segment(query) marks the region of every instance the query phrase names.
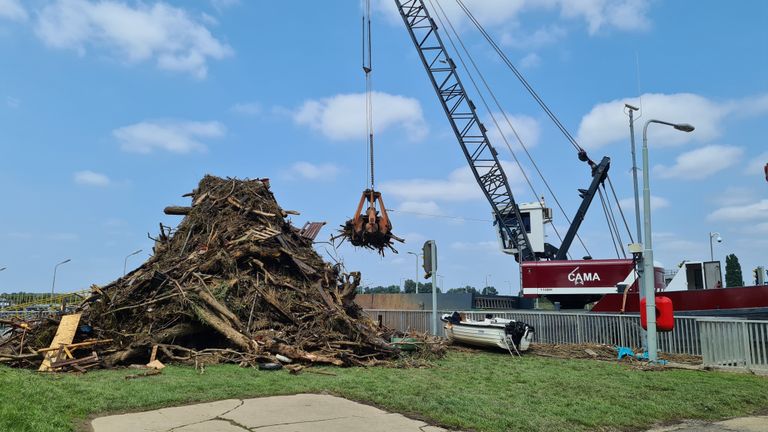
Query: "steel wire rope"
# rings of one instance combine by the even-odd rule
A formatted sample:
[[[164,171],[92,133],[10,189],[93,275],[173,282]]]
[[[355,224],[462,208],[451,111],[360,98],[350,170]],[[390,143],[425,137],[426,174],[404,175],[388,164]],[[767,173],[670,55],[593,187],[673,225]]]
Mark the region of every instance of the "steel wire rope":
[[[606,207],[609,213],[611,222],[614,229],[621,252],[621,255],[626,259],[626,253],[624,249],[623,239],[622,239],[619,227],[611,204],[610,197],[603,183],[602,187],[606,197]]]
[[[466,46],[445,12],[438,0],[435,0],[439,9],[445,17],[446,22],[455,36],[484,86],[515,136],[522,149],[523,149],[538,175],[555,202],[558,208],[570,225],[572,222],[567,213],[566,213],[557,196],[534,159],[504,110],[495,94],[477,65],[473,57]],[[467,74],[489,113],[499,133],[524,176],[529,185],[532,185],[516,156],[516,155],[485,100],[474,79],[461,54],[454,43],[449,32],[447,36],[457,55],[463,67],[467,70]],[[579,234],[577,232],[575,236],[587,254],[591,255],[588,249]],[[561,243],[562,238],[554,223],[552,227]],[[437,17],[441,25],[445,27],[438,12]],[[541,196],[530,186],[536,197]],[[428,0],[431,5],[433,0]]]
[[[455,0],[458,4],[473,23],[507,66],[511,70],[526,89],[569,141],[578,151],[583,151],[582,148],[553,112],[549,108],[543,100],[509,59],[494,40],[464,4],[462,0]]]
[[[634,243],[634,241],[631,230],[629,226],[620,203],[617,196],[615,189],[609,176],[605,175],[608,182],[613,196],[625,227],[629,236],[631,242]]]
[[[611,237],[612,243],[614,247],[617,257],[621,257],[619,251],[616,245],[616,240],[613,232],[613,228],[610,222],[607,209],[606,208],[606,204],[601,190],[598,188],[598,194],[603,210],[609,230]]]
[[[366,0],[364,15],[362,19],[362,67],[365,74],[366,135],[367,145],[367,161],[366,183],[370,174],[370,189],[375,190],[374,161],[374,145],[373,141],[374,131],[373,121],[372,80],[372,48],[371,25],[371,15],[370,0]],[[366,56],[366,41],[367,43],[367,59]]]

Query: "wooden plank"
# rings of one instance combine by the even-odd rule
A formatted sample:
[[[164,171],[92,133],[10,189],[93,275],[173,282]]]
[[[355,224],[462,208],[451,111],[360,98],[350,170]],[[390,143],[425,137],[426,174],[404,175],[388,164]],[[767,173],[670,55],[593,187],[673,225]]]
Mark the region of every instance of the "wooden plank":
[[[62,346],[72,344],[75,335],[77,331],[81,315],[80,313],[63,316],[56,333],[51,343],[50,348],[57,349]],[[58,351],[48,351],[38,371],[49,371],[51,368],[51,363],[58,360]]]

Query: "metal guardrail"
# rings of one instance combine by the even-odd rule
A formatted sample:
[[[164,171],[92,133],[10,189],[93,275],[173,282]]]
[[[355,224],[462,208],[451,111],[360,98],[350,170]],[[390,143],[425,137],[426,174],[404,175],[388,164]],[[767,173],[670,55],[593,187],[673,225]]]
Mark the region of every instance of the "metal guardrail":
[[[739,321],[718,319],[700,319],[699,324],[701,331],[702,350],[705,364],[722,368],[753,369],[768,369],[768,321],[746,320]]]
[[[702,356],[704,366],[768,370],[768,321],[710,318],[685,316],[675,318],[674,331],[659,333],[659,348],[662,352]],[[535,328],[535,341],[542,343],[567,344],[590,343],[636,347],[641,347],[641,331],[639,316],[630,315],[591,313],[570,313],[514,310],[516,311],[493,311],[493,316],[526,322]],[[431,327],[431,311],[375,310],[365,310],[370,317],[386,326],[402,331],[428,332]],[[481,321],[488,311],[465,311],[467,318]],[[438,335],[445,337],[443,327],[438,326]],[[440,311],[439,314],[450,313],[454,311]]]

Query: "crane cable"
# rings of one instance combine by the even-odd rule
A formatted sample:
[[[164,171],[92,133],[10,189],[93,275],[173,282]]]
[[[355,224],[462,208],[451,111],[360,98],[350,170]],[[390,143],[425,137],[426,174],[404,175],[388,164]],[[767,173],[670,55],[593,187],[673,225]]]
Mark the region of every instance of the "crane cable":
[[[434,9],[441,12],[435,15],[442,26],[449,28],[462,48],[476,73],[501,113],[506,123],[512,131],[516,139],[532,164],[539,177],[554,200],[558,208],[570,225],[572,223],[552,188],[546,179],[513,125],[504,109],[471,55],[469,51],[439,2],[436,0],[437,8],[433,5],[432,0],[428,0]],[[536,191],[511,146],[478,86],[470,70],[467,66],[450,33],[445,32],[459,60],[466,71],[468,76],[503,140],[530,188],[536,197],[540,196]],[[592,255],[577,232],[576,236],[587,255]],[[554,224],[552,226],[558,238],[562,243],[562,237]],[[447,26],[443,23],[440,13],[444,15]]]
[[[457,3],[468,17],[507,66],[514,74],[529,93],[536,101],[557,127],[574,147],[578,152],[584,152],[584,150],[551,110],[519,71],[504,53],[499,46],[466,6],[462,0],[456,0]],[[628,233],[631,239],[631,231],[625,218],[614,189],[614,198]]]
[[[479,22],[464,4],[462,0],[455,0],[463,10],[467,16],[481,33],[507,66],[511,70],[533,98],[535,99],[540,106],[574,147],[578,151],[583,151],[583,149],[556,116],[513,64],[490,35]]]
[[[365,88],[366,122],[368,170],[366,174],[366,182],[369,173],[370,177],[370,189],[375,190],[374,163],[374,143],[373,139],[374,133],[373,121],[372,80],[371,76],[372,68],[372,53],[371,30],[371,9],[370,0],[366,0],[364,15],[362,18],[362,68],[365,74]]]

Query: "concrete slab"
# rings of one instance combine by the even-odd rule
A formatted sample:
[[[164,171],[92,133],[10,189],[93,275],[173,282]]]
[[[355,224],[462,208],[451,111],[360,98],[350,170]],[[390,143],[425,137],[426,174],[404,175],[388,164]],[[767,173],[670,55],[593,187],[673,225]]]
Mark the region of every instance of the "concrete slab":
[[[168,408],[140,413],[116,415],[98,418],[92,421],[92,427],[95,432],[164,432],[179,428],[183,426],[203,422],[217,417],[241,405],[243,401],[234,399],[186,406]]]
[[[373,432],[447,432],[441,428],[431,426],[424,422],[408,418],[400,414],[392,414],[377,408],[328,395],[301,394],[242,400],[228,400],[211,403],[169,408],[141,413],[127,414],[104,417],[93,420],[92,427],[95,432],[238,432],[248,431],[269,432],[328,432],[358,430]]]
[[[768,416],[757,416],[753,417],[749,417],[737,418],[715,423],[716,425],[721,426],[727,429],[743,432],[768,432]]]
[[[768,432],[768,416],[755,416],[753,417],[747,417],[737,418],[719,422],[688,421],[673,425],[656,428],[648,430],[647,432]]]

